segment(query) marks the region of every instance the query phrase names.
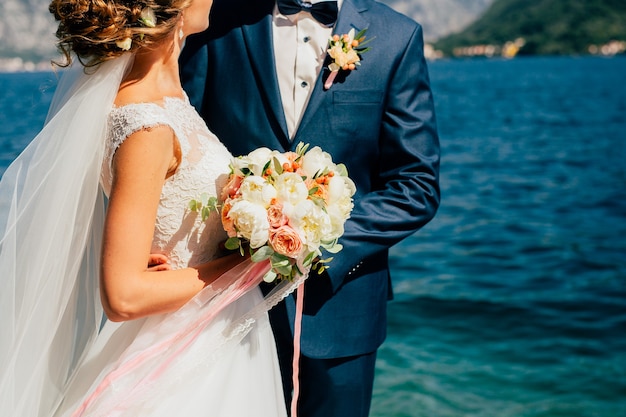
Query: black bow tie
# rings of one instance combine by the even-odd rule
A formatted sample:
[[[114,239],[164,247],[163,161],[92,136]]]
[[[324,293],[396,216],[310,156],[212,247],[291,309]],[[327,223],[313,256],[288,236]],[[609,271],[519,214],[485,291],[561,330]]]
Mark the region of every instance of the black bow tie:
[[[337,1],[325,1],[314,4],[307,1],[297,0],[277,0],[277,3],[280,13],[286,16],[296,14],[301,11],[309,12],[317,21],[324,25],[328,26],[336,22],[338,11]]]

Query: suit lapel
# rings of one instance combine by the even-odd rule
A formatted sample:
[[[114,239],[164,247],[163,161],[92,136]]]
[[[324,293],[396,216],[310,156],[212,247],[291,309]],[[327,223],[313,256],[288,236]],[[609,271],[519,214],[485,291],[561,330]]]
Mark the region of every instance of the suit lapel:
[[[361,13],[368,9],[365,3],[358,0],[344,0],[335,27],[332,32],[334,34],[341,34],[348,33],[353,27],[357,32],[369,26],[369,21],[365,19]],[[336,84],[328,90],[323,90],[323,84],[328,72],[326,67],[327,61],[321,70],[319,74],[313,91],[310,98],[306,109],[293,141],[293,143],[297,143],[298,135],[306,126],[311,120],[316,111],[328,94],[332,92],[337,86]]]
[[[253,70],[257,79],[257,84],[262,92],[266,97],[273,116],[281,127],[284,136],[278,139],[288,148],[289,144],[286,122],[282,105],[275,66],[274,59],[274,53],[271,30],[272,26],[272,15],[269,14],[259,21],[250,25],[246,25],[242,26],[244,40]]]

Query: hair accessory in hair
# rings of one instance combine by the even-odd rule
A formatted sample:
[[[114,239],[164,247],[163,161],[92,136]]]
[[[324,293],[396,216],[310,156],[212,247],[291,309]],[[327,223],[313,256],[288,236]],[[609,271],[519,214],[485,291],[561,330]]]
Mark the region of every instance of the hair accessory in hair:
[[[155,28],[156,26],[156,17],[154,12],[152,8],[147,7],[143,9],[142,10],[140,16],[140,20],[139,18],[140,23],[147,27],[151,28]]]
[[[127,51],[131,49],[132,43],[132,39],[129,37],[126,38],[121,40],[116,41],[116,46],[121,49],[125,51]]]

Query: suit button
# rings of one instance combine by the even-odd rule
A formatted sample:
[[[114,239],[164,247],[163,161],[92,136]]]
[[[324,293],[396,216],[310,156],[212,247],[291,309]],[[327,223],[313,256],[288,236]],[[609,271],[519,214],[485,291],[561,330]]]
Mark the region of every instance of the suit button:
[[[302,88],[306,88],[308,85],[309,84],[305,81],[303,81],[302,80],[301,85]]]

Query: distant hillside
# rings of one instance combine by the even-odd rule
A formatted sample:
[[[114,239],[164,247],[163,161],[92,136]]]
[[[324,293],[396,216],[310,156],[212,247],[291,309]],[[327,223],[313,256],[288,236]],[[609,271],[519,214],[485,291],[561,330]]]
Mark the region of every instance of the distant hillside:
[[[460,33],[450,35],[441,39],[434,46],[448,55],[459,55],[462,47],[481,45],[503,45],[507,42],[518,40],[515,52],[521,55],[538,55],[589,54],[591,45],[603,45],[617,40],[623,50],[626,39],[626,0],[580,0],[574,1],[552,0],[495,0],[481,18],[477,20]]]
[[[49,0],[0,0],[0,62],[14,58],[31,62],[47,61],[56,56],[54,32],[56,28],[54,20],[48,10]],[[422,23],[426,40],[431,42],[440,37],[460,30],[478,17],[495,0],[382,0],[382,2]]]
[[[427,42],[433,42],[438,39],[451,33],[457,32],[465,28],[469,24],[477,19],[495,0],[379,0],[422,24],[424,31],[424,37]]]

